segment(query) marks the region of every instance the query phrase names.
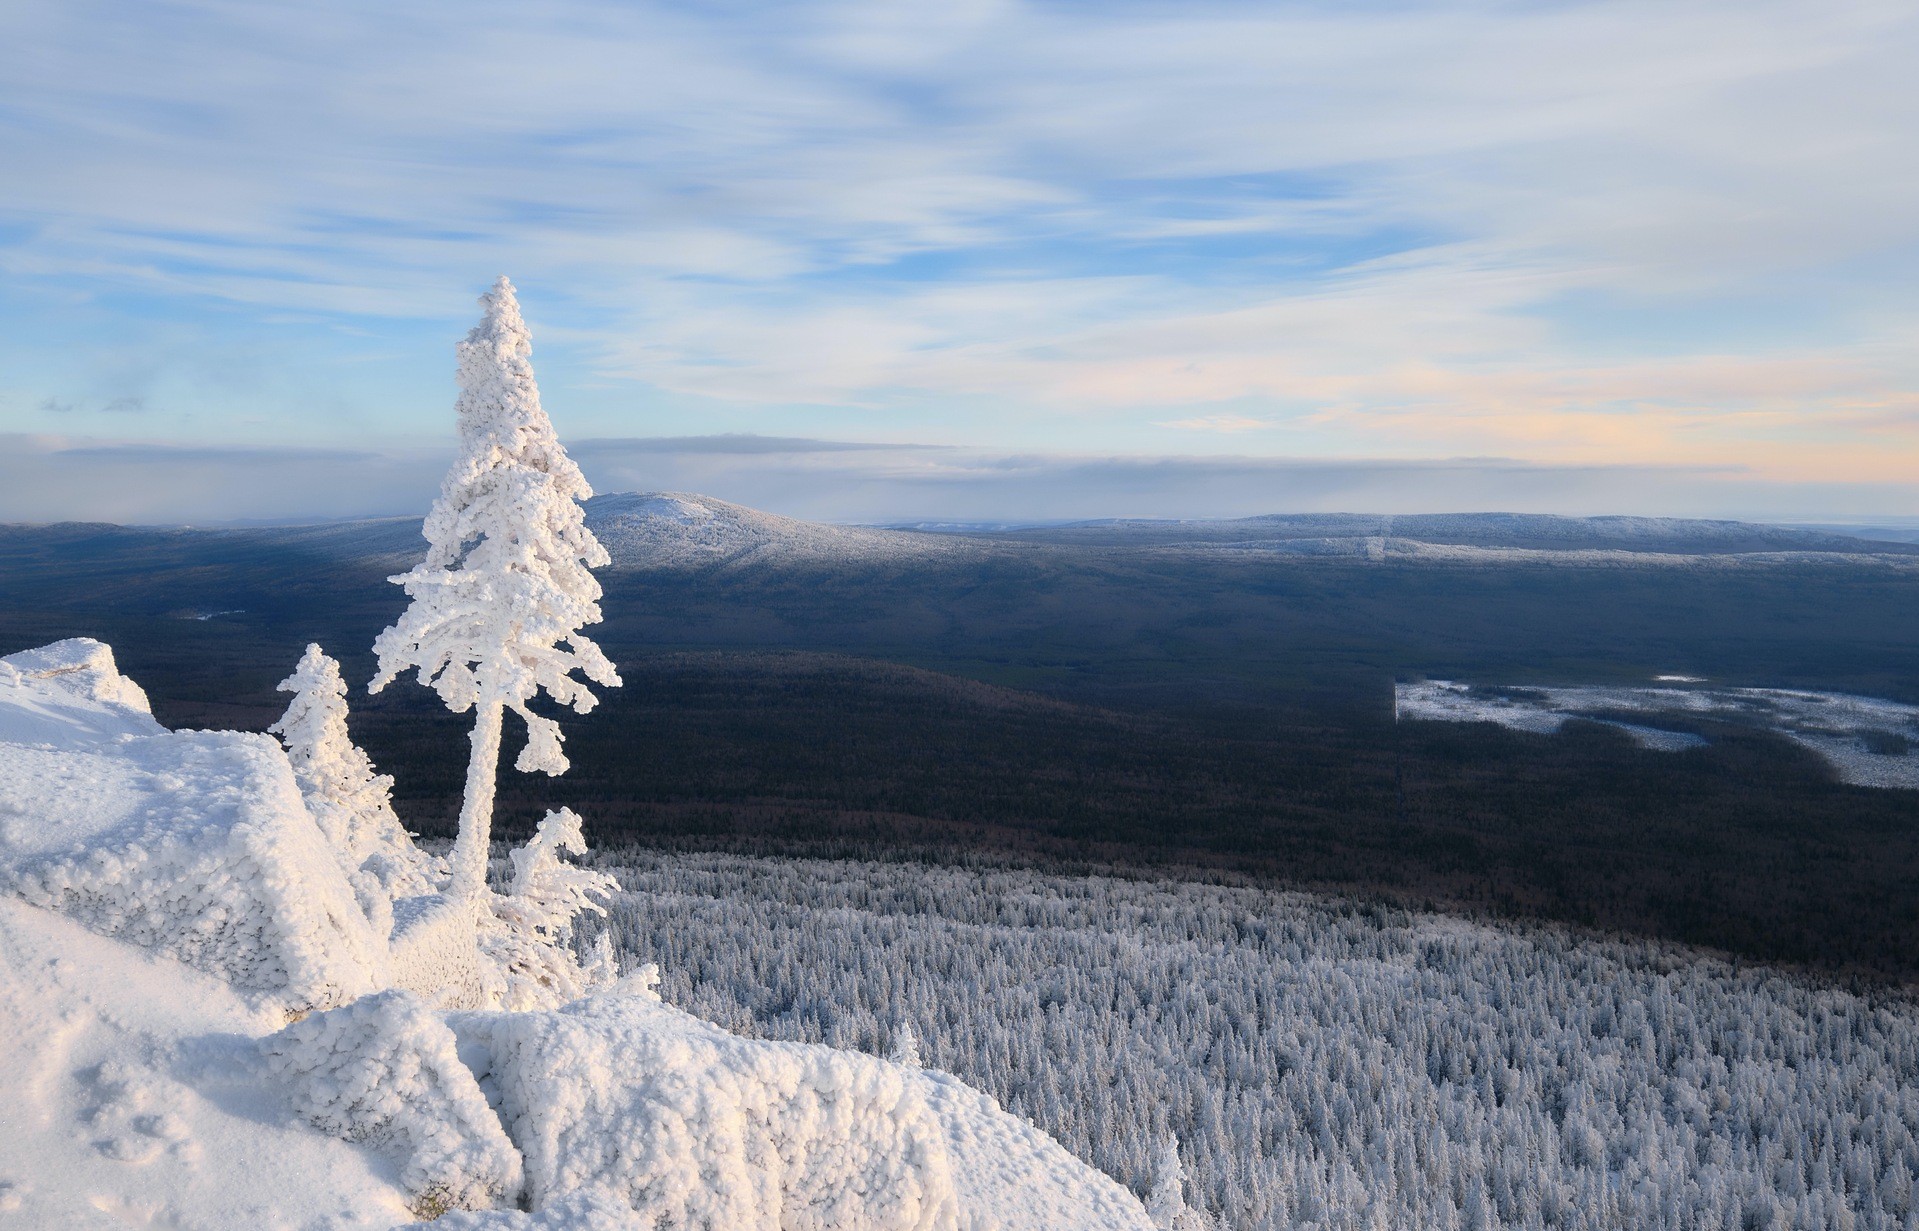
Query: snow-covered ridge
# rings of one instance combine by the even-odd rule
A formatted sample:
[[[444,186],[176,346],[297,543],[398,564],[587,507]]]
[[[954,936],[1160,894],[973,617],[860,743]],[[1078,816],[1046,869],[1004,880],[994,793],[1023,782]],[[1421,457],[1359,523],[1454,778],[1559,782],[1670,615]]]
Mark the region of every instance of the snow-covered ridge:
[[[1913,544],[1875,540],[1824,530],[1818,531],[1738,521],[1609,515],[1592,517],[1486,512],[1454,514],[1272,514],[1233,519],[1203,520],[1112,519],[994,531],[981,529],[959,531],[1048,543],[1115,546],[1389,540],[1445,546],[1528,549],[1547,551],[1624,550],[1687,554],[1815,552],[1916,554]]]
[[[1025,528],[925,523],[885,528],[805,522],[695,493],[607,493],[586,502],[585,524],[607,549],[613,568],[681,572],[762,567],[805,569],[937,564],[1054,552],[1136,552],[1305,564],[1329,561],[1456,567],[1702,568],[1859,567],[1919,569],[1919,545],[1751,523],[1660,518],[1488,514],[1428,515],[1296,514],[1199,521],[1108,521]],[[240,546],[366,563],[397,573],[414,565],[426,551],[419,519],[390,518],[303,526],[170,530],[93,526],[10,527],[9,535],[59,537],[77,559],[131,537],[155,536],[175,550],[204,541],[228,551]]]
[[[1548,565],[1591,568],[1688,567],[1730,568],[1862,564],[1919,569],[1919,547],[1738,522],[1626,517],[1578,518],[1507,514],[1392,516],[1340,515],[1275,515],[1223,521],[1107,522],[1008,531],[869,528],[818,524],[770,514],[709,497],[682,493],[631,493],[597,497],[589,503],[587,521],[619,567],[671,569],[955,560],[1050,548],[1272,558],[1277,561],[1352,560],[1376,563],[1473,566]]]
[[[0,1208],[8,1226],[63,1228],[131,1223],[202,1228],[387,1228],[445,1214],[453,1227],[541,1228],[711,1226],[737,1231],[1149,1231],[1139,1199],[991,1101],[941,1073],[824,1046],[747,1041],[659,1002],[650,966],[621,977],[579,966],[555,926],[603,876],[556,859],[578,845],[577,818],[557,813],[513,860],[512,886],[479,900],[439,896],[447,876],[389,823],[384,782],[338,747],[337,669],[315,649],[287,683],[297,696],[284,727],[298,764],[268,735],[162,729],[103,644],[78,639],[0,659],[0,1026],[13,1042],[0,1063]],[[465,965],[405,943],[441,922],[440,940],[467,938]]]
[[[806,565],[956,557],[980,554],[984,547],[968,540],[891,530],[814,523],[767,513],[709,497],[680,493],[628,493],[596,497],[587,504],[587,523],[612,558],[613,567],[679,569],[765,565]]]

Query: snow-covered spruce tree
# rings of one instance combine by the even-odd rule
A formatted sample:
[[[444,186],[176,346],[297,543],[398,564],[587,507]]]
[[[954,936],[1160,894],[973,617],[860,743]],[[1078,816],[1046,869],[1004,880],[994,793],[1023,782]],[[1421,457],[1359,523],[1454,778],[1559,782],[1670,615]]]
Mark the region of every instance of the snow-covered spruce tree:
[[[281,736],[305,802],[353,883],[370,915],[390,921],[392,900],[436,891],[434,860],[414,845],[391,807],[392,777],[377,774],[367,754],[353,743],[347,725],[347,691],[338,663],[311,643],[291,674],[277,689],[295,694],[282,718],[268,729]]]
[[[455,712],[476,711],[464,798],[452,860],[452,893],[476,897],[484,891],[504,709],[513,709],[527,724],[528,741],[515,767],[557,775],[568,768],[558,724],[528,708],[538,692],[585,714],[597,699],[573,671],[607,687],[621,682],[603,651],[577,630],[600,620],[601,588],[588,570],[608,563],[608,555],[585,526],[582,504],[592,491],[559,442],[540,403],[530,359],[531,344],[511,283],[502,276],[481,299],[484,317],[458,346],[460,452],[423,527],[431,549],[416,568],[391,580],[405,588],[412,601],[401,619],[374,642],[380,669],[370,688],[376,692],[410,667]]]
[[[1202,1214],[1187,1205],[1184,1192],[1185,1174],[1177,1138],[1169,1133],[1162,1141],[1156,1158],[1154,1183],[1147,1199],[1147,1210],[1155,1228],[1161,1231],[1199,1231],[1206,1225]]]
[[[900,1021],[895,1030],[888,1059],[897,1064],[914,1069],[922,1067],[922,1063],[917,1036],[909,1022]]]

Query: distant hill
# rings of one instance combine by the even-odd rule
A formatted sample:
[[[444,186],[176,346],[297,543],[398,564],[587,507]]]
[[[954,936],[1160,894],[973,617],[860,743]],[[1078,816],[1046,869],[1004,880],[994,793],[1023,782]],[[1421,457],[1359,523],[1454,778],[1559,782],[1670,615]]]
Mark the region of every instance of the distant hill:
[[[1119,547],[1395,540],[1435,545],[1551,551],[1613,550],[1688,555],[1793,552],[1835,552],[1849,554],[1919,554],[1919,544],[1877,540],[1825,529],[1799,529],[1735,521],[1621,516],[1576,517],[1495,513],[1399,515],[1357,514],[1283,514],[1221,520],[1174,520],[1114,519],[1048,526],[1003,529],[922,527],[929,533],[958,533],[1004,541]]]
[[[1791,562],[1819,556],[1919,558],[1919,543],[1882,541],[1821,529],[1799,529],[1732,521],[1608,516],[1585,518],[1506,513],[1403,515],[1345,514],[1282,514],[1223,520],[1108,520],[1038,527],[999,528],[925,523],[910,527],[849,526],[804,522],[695,493],[609,493],[587,502],[587,522],[609,551],[614,568],[684,570],[769,566],[789,568],[920,562],[961,564],[1055,550],[1236,552],[1302,560],[1340,558],[1408,563],[1499,564],[1619,564],[1618,554],[1667,557],[1666,564],[1714,556],[1717,564]],[[89,523],[0,526],[0,550],[44,559],[56,554],[76,559],[152,550],[226,562],[255,553],[296,553],[403,570],[423,552],[419,518],[385,518],[299,526],[247,527],[134,527]]]

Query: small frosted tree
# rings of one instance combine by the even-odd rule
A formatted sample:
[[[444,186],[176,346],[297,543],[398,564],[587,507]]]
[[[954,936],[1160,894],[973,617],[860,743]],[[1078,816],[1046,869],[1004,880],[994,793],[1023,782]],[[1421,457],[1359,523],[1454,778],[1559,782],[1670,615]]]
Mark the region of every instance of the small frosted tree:
[[[1154,1183],[1146,1201],[1148,1215],[1157,1231],[1199,1231],[1206,1226],[1206,1220],[1200,1212],[1188,1206],[1185,1197],[1185,1174],[1176,1137],[1169,1133],[1163,1138],[1156,1157]]]
[[[896,1064],[915,1069],[922,1067],[922,1063],[917,1036],[910,1023],[902,1021],[897,1024],[888,1058]]]
[[[356,866],[370,852],[366,821],[390,810],[391,776],[377,775],[368,756],[352,742],[347,724],[347,689],[336,662],[316,644],[309,644],[291,675],[277,686],[279,691],[295,694],[284,716],[267,730],[281,736],[302,792],[327,838]]]
[[[618,978],[618,966],[606,933],[601,932],[585,965],[574,956],[572,941],[577,920],[584,912],[607,914],[602,901],[619,888],[614,876],[565,862],[560,854],[584,855],[586,848],[580,818],[570,808],[549,812],[528,842],[510,853],[514,871],[509,893],[492,898],[491,924],[483,918],[480,946],[506,978],[505,1008],[519,1010],[556,1007]]]
[[[588,570],[609,563],[607,554],[585,525],[582,503],[593,492],[558,440],[541,405],[530,360],[531,344],[511,283],[502,276],[481,299],[484,317],[458,346],[458,421],[461,449],[422,528],[431,548],[419,566],[393,579],[412,598],[406,613],[374,642],[379,664],[374,693],[410,667],[455,712],[476,711],[469,766],[452,863],[452,893],[476,897],[484,891],[504,710],[520,715],[529,735],[515,767],[557,775],[568,768],[558,724],[528,707],[539,692],[584,714],[598,699],[574,673],[607,687],[621,683],[608,658],[578,629],[599,621],[601,588]]]
[[[370,758],[351,739],[347,724],[347,689],[336,662],[311,643],[289,677],[277,687],[294,695],[284,716],[268,729],[281,736],[305,802],[348,876],[371,920],[388,925],[393,899],[434,892],[434,861],[414,846],[391,806],[392,777],[376,773]]]

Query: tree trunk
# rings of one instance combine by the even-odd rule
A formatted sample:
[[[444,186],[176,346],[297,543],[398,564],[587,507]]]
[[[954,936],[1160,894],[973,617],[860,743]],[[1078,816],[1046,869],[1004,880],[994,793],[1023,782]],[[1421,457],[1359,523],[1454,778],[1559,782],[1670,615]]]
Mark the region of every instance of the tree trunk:
[[[495,699],[478,705],[475,726],[471,734],[471,751],[461,815],[451,861],[451,890],[453,897],[479,897],[485,890],[490,847],[490,833],[503,726],[503,703]]]

